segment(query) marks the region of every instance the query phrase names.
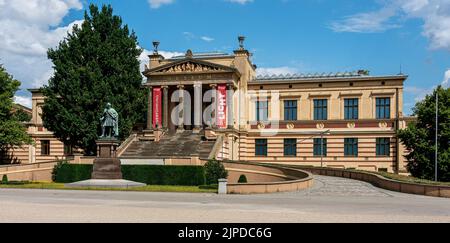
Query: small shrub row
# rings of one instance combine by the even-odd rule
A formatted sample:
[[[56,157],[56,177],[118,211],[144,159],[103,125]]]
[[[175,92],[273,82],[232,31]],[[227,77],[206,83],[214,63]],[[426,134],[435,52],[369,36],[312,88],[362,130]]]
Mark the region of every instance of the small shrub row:
[[[122,168],[123,179],[144,183],[150,185],[168,185],[191,186],[205,185],[205,172],[203,167],[199,166],[170,166],[148,165],[123,165]],[[81,165],[64,163],[60,163],[53,169],[53,181],[59,183],[71,183],[91,179],[92,169],[93,171],[93,165]]]

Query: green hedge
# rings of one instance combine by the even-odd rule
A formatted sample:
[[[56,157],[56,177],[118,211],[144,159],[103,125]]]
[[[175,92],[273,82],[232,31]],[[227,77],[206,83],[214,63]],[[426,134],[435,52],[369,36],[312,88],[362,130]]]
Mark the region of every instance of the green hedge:
[[[92,169],[93,171],[93,165],[64,164],[60,164],[56,166],[55,167],[53,173],[53,180],[58,183],[71,183],[91,179]]]
[[[199,166],[170,166],[148,165],[123,165],[122,167],[123,179],[144,183],[150,185],[168,185],[191,186],[205,185],[205,171],[203,167]],[[92,165],[64,164],[55,169],[55,182],[62,183],[69,183],[91,179]]]
[[[148,165],[150,166],[142,165],[123,165],[122,168],[123,178],[125,179],[143,183],[150,185],[169,185],[192,186],[205,185],[205,172],[203,167],[199,166],[166,166]]]

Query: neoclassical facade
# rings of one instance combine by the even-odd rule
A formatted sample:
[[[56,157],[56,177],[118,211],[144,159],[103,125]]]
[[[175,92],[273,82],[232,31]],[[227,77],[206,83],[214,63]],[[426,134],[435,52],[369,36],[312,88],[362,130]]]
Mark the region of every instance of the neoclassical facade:
[[[405,172],[404,148],[396,136],[396,130],[404,128],[412,118],[405,118],[403,114],[403,86],[408,76],[402,75],[370,76],[368,71],[361,70],[355,72],[268,76],[256,76],[257,67],[252,63],[250,52],[244,48],[243,38],[240,38],[240,47],[233,54],[207,53],[194,54],[189,50],[186,55],[165,60],[158,52],[157,48],[159,43],[155,43],[155,50],[143,74],[147,77],[148,101],[148,113],[147,134],[152,134],[156,130],[168,135],[182,131],[200,132],[205,130],[206,137],[222,137],[218,159],[322,166],[341,168],[351,168],[375,171]],[[212,99],[205,99],[205,94],[212,90]],[[181,93],[173,100],[174,93]]]
[[[214,157],[220,160],[233,160],[257,162],[319,166],[405,173],[406,169],[405,150],[396,135],[396,130],[405,128],[408,122],[414,119],[403,115],[403,89],[407,76],[402,74],[397,75],[371,76],[368,71],[360,70],[356,72],[261,76],[256,76],[257,66],[250,61],[252,55],[244,46],[244,37],[239,37],[239,47],[232,54],[216,53],[194,53],[188,49],[185,55],[166,59],[158,52],[158,42],[153,43],[155,48],[143,73],[147,80],[144,85],[147,92],[147,122],[144,129],[136,132],[122,144],[118,153],[126,163],[152,163],[172,165],[177,164],[201,164],[206,160]],[[24,163],[30,163],[66,157],[71,151],[58,141],[42,125],[39,110],[44,100],[39,90],[30,90],[33,94],[33,119],[29,126],[29,132],[34,136],[36,144],[20,153]]]

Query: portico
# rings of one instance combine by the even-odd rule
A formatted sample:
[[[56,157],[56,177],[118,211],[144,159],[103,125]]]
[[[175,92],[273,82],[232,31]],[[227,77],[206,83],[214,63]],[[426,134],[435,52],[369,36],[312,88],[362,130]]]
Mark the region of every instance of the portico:
[[[234,109],[233,104],[234,94],[237,90],[241,75],[239,71],[235,68],[197,58],[189,49],[185,56],[172,59],[166,60],[157,52],[157,46],[155,46],[155,52],[150,56],[150,65],[143,74],[149,79],[145,86],[147,90],[148,97],[147,102],[148,111],[146,127],[147,131],[160,130],[171,132],[190,130],[198,132],[204,129],[220,130],[223,129],[232,129],[235,124]],[[203,54],[203,58],[222,59],[226,56],[208,54],[210,55]],[[157,67],[151,68],[154,64]]]

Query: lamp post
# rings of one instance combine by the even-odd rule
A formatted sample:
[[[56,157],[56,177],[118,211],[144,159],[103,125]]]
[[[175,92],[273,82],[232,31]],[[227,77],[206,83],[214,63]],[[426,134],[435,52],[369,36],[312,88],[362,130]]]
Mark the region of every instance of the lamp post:
[[[438,179],[438,105],[439,95],[438,97],[439,86],[436,91],[436,128],[435,141],[436,145],[435,154],[435,180],[437,183]]]
[[[300,143],[306,140],[311,139],[317,136],[318,135],[320,135],[321,139],[321,145],[320,149],[321,157],[321,167],[323,167],[323,151],[324,153],[323,144],[324,146],[323,141],[323,136],[325,135],[329,135],[331,134],[330,130],[326,130],[326,131],[318,133],[308,138],[306,138],[298,142],[299,143]]]

